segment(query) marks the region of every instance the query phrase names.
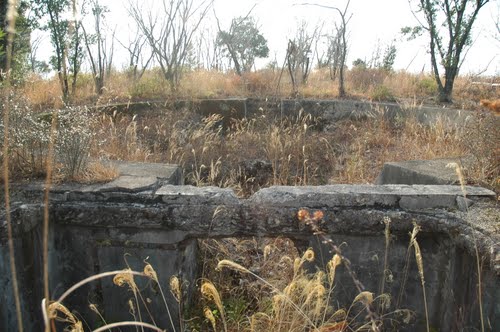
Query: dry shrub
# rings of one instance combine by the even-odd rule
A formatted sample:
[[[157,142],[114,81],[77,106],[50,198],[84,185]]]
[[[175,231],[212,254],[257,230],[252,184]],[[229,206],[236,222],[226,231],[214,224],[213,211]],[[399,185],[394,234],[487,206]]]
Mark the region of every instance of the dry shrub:
[[[40,177],[45,175],[47,162],[49,158],[49,148],[51,125],[51,119],[52,117],[50,113],[34,113],[25,99],[11,96],[7,102],[10,104],[9,133],[9,163],[11,175],[15,178],[24,177]],[[3,116],[0,120],[0,131],[1,137],[4,137],[4,133]],[[6,105],[2,102],[2,115]]]
[[[380,172],[384,163],[419,159],[425,160],[437,158],[459,157],[465,154],[461,144],[461,128],[448,127],[442,119],[430,126],[423,125],[413,118],[404,119],[396,126],[384,118],[383,111],[379,111],[370,121],[358,122],[345,122],[338,125],[338,131],[346,133],[343,139],[344,143],[339,150],[338,165],[334,168],[338,171],[333,174],[332,181],[338,183],[373,183]]]
[[[79,176],[86,168],[90,150],[93,144],[94,135],[93,130],[95,121],[86,107],[69,107],[59,110],[52,110],[48,112],[34,112],[26,99],[11,96],[9,100],[10,105],[9,134],[9,150],[10,170],[13,178],[26,177],[31,178],[45,176],[50,156],[49,152],[52,140],[55,153],[54,159],[49,162],[55,162],[59,171],[58,176],[68,180],[72,180]],[[0,131],[3,137],[3,117],[0,121]]]
[[[500,192],[500,132],[498,129],[500,126],[500,117],[485,113],[482,113],[478,115],[470,118],[463,131],[463,135],[461,141],[467,154],[472,156],[472,163],[466,171],[468,181],[491,188],[497,192]]]
[[[56,76],[46,79],[34,74],[30,74],[26,79],[24,84],[18,89],[18,95],[23,96],[33,108],[33,110],[40,111],[48,109],[58,109],[63,106],[61,89],[59,81]]]
[[[111,164],[98,161],[93,161],[88,164],[84,171],[78,174],[74,179],[76,181],[80,183],[100,183],[109,182],[117,178],[120,174],[117,168]]]
[[[244,96],[244,86],[242,78],[234,73],[231,72],[227,73],[219,72],[221,71],[199,69],[199,70],[190,71],[184,75],[181,81],[179,92],[182,96],[189,98],[221,98],[235,96]]]
[[[371,87],[376,87],[382,85],[389,72],[385,70],[381,69],[374,69],[356,67],[346,72],[346,84],[348,84],[348,88],[353,90],[355,92],[361,93],[365,93],[369,91]]]
[[[100,127],[99,125],[100,135],[98,157],[102,157],[113,160],[147,161],[151,153],[138,137],[138,129],[137,122],[135,117],[122,116],[115,113],[111,116],[104,115]]]
[[[243,78],[247,94],[253,96],[265,96],[274,94],[276,89],[277,80],[278,80],[276,72],[269,69],[259,70],[260,71],[244,73]]]

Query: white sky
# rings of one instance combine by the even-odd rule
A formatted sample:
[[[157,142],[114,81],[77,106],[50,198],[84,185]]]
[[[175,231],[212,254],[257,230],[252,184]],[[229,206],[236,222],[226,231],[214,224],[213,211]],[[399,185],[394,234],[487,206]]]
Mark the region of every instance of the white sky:
[[[359,58],[369,61],[378,42],[384,47],[394,39],[398,51],[394,69],[407,69],[414,72],[420,72],[423,68],[426,72],[430,71],[430,57],[427,53],[427,35],[408,43],[399,33],[401,27],[417,25],[417,21],[412,14],[407,0],[351,0],[349,11],[353,15],[348,25],[349,39],[349,50],[347,64],[351,68],[352,61]],[[255,3],[258,3],[252,13],[256,18],[270,49],[270,57],[257,63],[263,66],[277,55],[278,64],[282,65],[288,39],[294,36],[297,24],[301,20],[307,20],[312,28],[318,23],[325,21],[324,32],[334,30],[334,22],[341,22],[337,11],[311,6],[294,6],[294,4],[307,2],[343,8],[347,0],[215,0],[214,7],[224,29],[228,27],[232,18],[245,15]],[[480,12],[473,29],[475,44],[468,53],[460,74],[475,74],[486,70],[485,75],[500,75],[500,42],[494,38],[495,25],[494,20],[500,13],[500,0],[492,0]],[[130,29],[135,24],[127,12],[128,0],[101,0],[101,4],[108,6],[110,10],[108,14],[110,26],[117,26],[116,36],[123,42],[127,42]],[[115,64],[120,67],[126,60],[126,55],[120,45],[116,42]],[[159,3],[161,0],[140,0],[146,7],[148,3]],[[209,21],[214,22],[211,11]],[[124,61],[120,62],[120,53]]]

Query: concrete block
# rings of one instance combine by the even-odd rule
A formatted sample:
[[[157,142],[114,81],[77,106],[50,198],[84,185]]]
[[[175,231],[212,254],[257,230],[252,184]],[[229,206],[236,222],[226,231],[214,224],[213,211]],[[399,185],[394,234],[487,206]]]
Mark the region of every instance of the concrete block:
[[[416,184],[435,185],[458,184],[458,178],[454,168],[445,167],[450,163],[454,163],[461,164],[461,160],[456,158],[448,158],[446,159],[422,160],[415,160],[399,162],[391,162],[385,163],[381,172],[375,183],[380,185],[387,184],[406,184],[411,185]]]
[[[92,191],[111,192],[109,191],[138,192],[156,189],[161,186],[166,184],[175,185],[183,185],[183,175],[182,168],[177,165],[154,163],[128,162],[116,161],[109,162],[118,169],[120,176],[116,179],[103,185],[93,186],[87,188]]]

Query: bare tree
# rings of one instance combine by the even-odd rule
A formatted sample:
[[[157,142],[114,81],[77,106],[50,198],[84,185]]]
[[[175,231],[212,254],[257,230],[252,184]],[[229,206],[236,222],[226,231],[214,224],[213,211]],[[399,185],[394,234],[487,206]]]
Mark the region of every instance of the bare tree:
[[[40,34],[35,37],[31,39],[31,46],[28,58],[30,68],[33,73],[45,73],[50,71],[49,66],[46,62],[38,60],[37,57],[38,52],[39,48],[43,43],[45,38],[46,37]]]
[[[118,42],[122,47],[126,49],[129,55],[128,69],[127,73],[132,80],[135,82],[139,81],[142,77],[144,73],[154,57],[154,53],[150,50],[146,50],[146,46],[147,41],[143,34],[139,30],[134,34],[134,39],[129,39],[128,44],[125,44],[118,40]],[[143,55],[147,54],[147,56]]]
[[[321,62],[321,66],[328,66],[330,71],[330,77],[333,81],[337,79],[337,75],[339,71],[339,67],[342,51],[342,34],[337,24],[335,24],[335,29],[330,34],[326,35],[327,40],[327,44],[326,59]]]
[[[108,48],[105,32],[104,22],[105,14],[109,11],[107,7],[100,4],[98,0],[90,0],[91,8],[94,24],[93,28],[94,32],[90,35],[82,25],[85,42],[90,62],[94,80],[95,92],[99,95],[103,94],[105,83],[105,78],[110,72],[113,58],[114,38],[112,38],[111,46]]]
[[[328,6],[318,4],[310,3],[303,3],[298,5],[315,6],[336,11],[340,15],[341,21],[340,25],[337,27],[338,35],[340,36],[339,41],[338,50],[339,58],[338,71],[339,89],[338,91],[340,99],[346,96],[344,77],[345,71],[345,64],[347,56],[347,25],[351,18],[353,14],[348,14],[349,4],[350,6],[350,0],[348,0],[343,10],[339,9],[338,7]]]
[[[197,37],[195,42],[196,46],[197,66],[205,68],[209,70],[222,70],[223,64],[223,50],[221,46],[217,43],[217,39],[216,34],[210,27],[205,27],[202,33],[199,33]]]
[[[286,59],[287,65],[293,88],[293,93],[297,95],[297,87],[298,83],[302,84],[306,84],[312,65],[312,57],[313,53],[312,48],[313,43],[317,44],[316,42],[319,38],[322,26],[317,24],[312,33],[308,31],[308,25],[306,21],[302,21],[298,26],[295,38],[293,40],[289,40]]]
[[[134,19],[138,27],[145,36],[160,67],[164,77],[169,83],[172,91],[175,91],[179,83],[183,68],[189,57],[193,41],[193,37],[213,3],[213,0],[163,0],[160,8],[144,8],[144,3],[138,1],[134,3],[130,3],[129,12]]]

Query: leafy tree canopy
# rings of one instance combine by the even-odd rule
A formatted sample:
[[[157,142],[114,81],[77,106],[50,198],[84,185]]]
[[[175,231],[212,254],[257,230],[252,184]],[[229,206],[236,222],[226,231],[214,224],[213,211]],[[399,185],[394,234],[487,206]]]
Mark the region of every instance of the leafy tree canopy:
[[[246,17],[240,17],[233,19],[229,31],[224,31],[220,30],[217,37],[217,44],[222,47],[227,56],[232,59],[235,66],[236,72],[240,75],[244,72],[250,71],[254,64],[256,58],[266,58],[269,54],[269,49],[267,45],[267,41],[258,29],[255,19],[250,16]]]

